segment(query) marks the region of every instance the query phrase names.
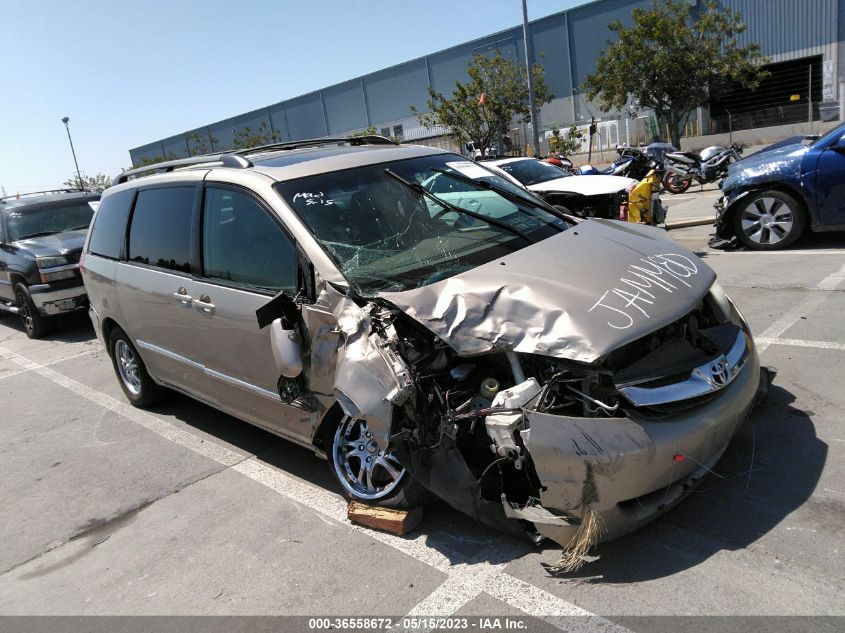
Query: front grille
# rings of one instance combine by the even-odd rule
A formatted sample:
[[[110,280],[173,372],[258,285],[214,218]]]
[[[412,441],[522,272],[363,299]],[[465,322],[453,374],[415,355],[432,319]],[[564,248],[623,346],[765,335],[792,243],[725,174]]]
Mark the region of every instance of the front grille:
[[[65,256],[70,264],[76,264],[80,262],[81,251],[70,253]]]
[[[638,414],[648,417],[667,417],[690,410],[703,405],[715,399],[720,395],[721,391],[717,391],[679,401],[657,405],[635,407],[635,409]]]

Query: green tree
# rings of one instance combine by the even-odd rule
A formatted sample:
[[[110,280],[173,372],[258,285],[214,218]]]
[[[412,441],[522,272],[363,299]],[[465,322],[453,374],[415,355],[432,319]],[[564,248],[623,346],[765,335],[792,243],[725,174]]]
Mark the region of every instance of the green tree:
[[[247,149],[280,142],[281,138],[280,133],[276,130],[270,131],[265,121],[262,121],[256,130],[253,132],[249,126],[234,131],[235,137],[233,143],[234,148],[239,149]]]
[[[215,144],[219,143],[218,139],[209,133],[201,134],[197,132],[185,133],[185,139],[187,144],[188,154],[189,157],[200,156],[211,153],[214,149]]]
[[[581,150],[582,145],[581,141],[583,134],[573,123],[564,137],[559,128],[555,127],[552,131],[552,135],[549,141],[549,152],[568,157]]]
[[[526,75],[525,68],[516,62],[501,55],[499,50],[492,56],[475,53],[468,69],[469,81],[465,83],[457,81],[451,99],[429,87],[429,97],[426,104],[428,112],[422,113],[412,106],[411,111],[425,127],[446,126],[450,128],[454,137],[461,143],[472,142],[476,148],[482,149],[491,146],[500,135],[504,136],[509,132],[512,121],[516,118],[518,123],[530,121]],[[538,106],[550,102],[553,96],[544,79],[544,67],[535,64],[532,70],[534,79],[535,99]]]
[[[101,192],[111,186],[112,182],[112,178],[102,173],[98,173],[94,176],[81,175],[82,184],[82,188],[91,191]],[[64,186],[70,188],[75,188],[80,187],[79,179],[75,174],[63,182]]]
[[[142,167],[147,166],[167,161],[174,160],[178,159],[178,156],[171,152],[169,152],[166,156],[154,157],[146,157],[140,160],[138,167]]]
[[[373,125],[369,125],[365,130],[358,132],[353,133],[348,136],[350,137],[359,137],[364,136],[379,135],[379,130]]]
[[[742,47],[736,37],[746,29],[740,13],[724,8],[714,0],[708,0],[694,9],[694,3],[675,0],[654,0],[649,9],[636,8],[631,11],[634,23],[629,29],[616,20],[608,28],[619,36],[616,42],[610,42],[597,61],[596,72],[587,76],[583,88],[588,99],[596,99],[604,110],[622,109],[632,95],[640,108],[653,109],[662,125],[668,125],[672,144],[679,148],[682,131],[692,111],[709,100],[711,96],[730,80],[753,90],[766,74],[761,68],[768,60],[760,54],[760,47],[755,42]]]

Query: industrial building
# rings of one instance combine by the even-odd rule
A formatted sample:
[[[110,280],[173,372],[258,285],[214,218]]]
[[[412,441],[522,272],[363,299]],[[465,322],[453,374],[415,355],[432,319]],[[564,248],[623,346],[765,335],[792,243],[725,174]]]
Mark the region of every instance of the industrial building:
[[[133,165],[166,157],[181,157],[196,153],[198,139],[204,149],[221,150],[232,148],[236,131],[246,127],[277,132],[282,140],[343,136],[373,126],[382,133],[406,141],[451,147],[448,130],[423,128],[409,110],[412,105],[425,112],[429,86],[449,96],[456,80],[465,82],[472,53],[499,50],[503,55],[525,61],[522,24],[511,28],[331,86],[170,136],[130,150]],[[845,0],[720,0],[725,8],[741,12],[748,29],[740,36],[743,43],[756,41],[770,61],[770,74],[757,91],[731,90],[696,111],[687,128],[687,136],[706,135],[790,124],[840,120],[840,75],[845,73]],[[585,126],[594,118],[598,120],[597,147],[608,148],[619,142],[639,143],[663,135],[652,115],[630,108],[625,112],[603,112],[578,91],[588,74],[594,71],[597,57],[612,33],[607,28],[615,19],[629,25],[633,7],[648,7],[651,0],[599,0],[529,22],[533,61],[544,65],[546,81],[556,98],[541,108],[539,119],[541,137],[555,127]],[[531,133],[523,124],[513,129],[514,144],[524,146]],[[703,6],[703,0],[686,0],[696,6]]]

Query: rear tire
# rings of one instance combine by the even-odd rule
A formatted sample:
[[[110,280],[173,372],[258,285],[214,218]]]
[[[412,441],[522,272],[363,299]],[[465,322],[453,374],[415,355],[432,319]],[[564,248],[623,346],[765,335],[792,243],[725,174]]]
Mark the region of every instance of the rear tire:
[[[119,383],[130,403],[135,407],[144,408],[151,406],[159,402],[166,393],[165,389],[155,383],[149,375],[143,362],[136,349],[127,336],[120,328],[115,327],[109,338],[109,353],[112,359],[113,367]]]
[[[691,185],[691,179],[685,179],[681,176],[672,172],[667,171],[663,179],[663,187],[672,194],[678,194],[683,193],[688,190]]]
[[[15,296],[20,318],[26,334],[29,338],[34,339],[42,338],[54,330],[55,324],[53,320],[40,314],[31,298],[28,288],[23,284],[18,284],[15,288]]]
[[[800,237],[806,227],[806,216],[802,206],[794,197],[784,192],[769,190],[754,194],[744,206],[733,214],[734,233],[741,242],[751,249],[758,250],[777,250],[787,247]]]
[[[409,509],[424,504],[430,497],[430,493],[415,481],[412,475],[389,453],[382,451],[375,442],[365,421],[355,419],[343,413],[326,428],[325,435],[329,449],[329,468],[340,484],[344,495],[348,499],[371,505],[399,509]]]

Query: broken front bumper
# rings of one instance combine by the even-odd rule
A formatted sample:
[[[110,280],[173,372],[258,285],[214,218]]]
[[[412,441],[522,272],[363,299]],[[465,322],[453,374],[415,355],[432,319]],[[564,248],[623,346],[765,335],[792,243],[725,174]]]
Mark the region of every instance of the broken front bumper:
[[[605,541],[627,534],[669,510],[691,492],[705,473],[715,465],[752,408],[762,379],[757,351],[752,348],[743,368],[731,383],[712,399],[679,413],[657,419],[632,414],[625,418],[578,418],[524,411],[530,426],[526,444],[542,486],[540,501],[544,508],[557,516],[546,521],[534,521],[537,531],[565,546],[575,535],[585,506],[597,513],[603,524],[598,540]]]

